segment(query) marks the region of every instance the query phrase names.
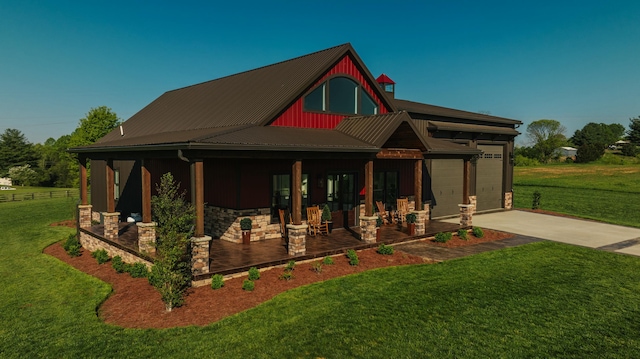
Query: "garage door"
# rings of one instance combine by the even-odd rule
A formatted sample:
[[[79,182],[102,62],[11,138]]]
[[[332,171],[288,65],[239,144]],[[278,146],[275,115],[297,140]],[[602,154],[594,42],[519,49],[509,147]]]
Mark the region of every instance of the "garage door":
[[[432,195],[431,202],[433,206],[431,213],[432,217],[439,217],[459,214],[459,209],[458,205],[462,203],[463,187],[463,160],[459,159],[435,159],[431,161],[431,172],[430,170],[432,189]]]
[[[499,145],[480,145],[477,147],[485,153],[478,160],[476,170],[476,183],[477,211],[481,211],[502,208],[503,186],[503,146]]]

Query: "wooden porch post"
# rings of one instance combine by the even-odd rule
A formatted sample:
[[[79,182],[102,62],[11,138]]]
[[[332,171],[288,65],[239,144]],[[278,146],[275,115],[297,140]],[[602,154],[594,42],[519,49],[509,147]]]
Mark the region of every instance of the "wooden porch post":
[[[471,164],[469,159],[464,159],[463,176],[463,204],[469,204],[470,174],[470,169],[471,171],[470,164]]]
[[[424,160],[420,159],[415,161],[414,166],[414,185],[415,207],[416,212],[422,210],[422,171],[423,161]]]
[[[114,179],[113,160],[108,158],[106,165],[106,179],[107,211],[109,213],[115,213],[115,207],[114,184]]]
[[[88,205],[88,197],[87,174],[87,159],[84,155],[79,157],[80,169],[80,189],[81,205]]]
[[[373,160],[368,160],[365,165],[365,216],[369,217],[373,216],[373,176]]]
[[[194,168],[195,180],[195,198],[196,220],[196,224],[194,237],[204,237],[204,183],[203,160],[196,160],[193,164]]]
[[[302,162],[299,160],[295,160],[292,166],[292,212],[291,214],[294,225],[302,225],[302,217],[301,213],[302,209],[302,196],[301,189],[302,167]]]
[[[143,159],[141,160],[142,194],[142,223],[149,223],[152,221],[151,206],[151,177],[147,164],[148,160]]]

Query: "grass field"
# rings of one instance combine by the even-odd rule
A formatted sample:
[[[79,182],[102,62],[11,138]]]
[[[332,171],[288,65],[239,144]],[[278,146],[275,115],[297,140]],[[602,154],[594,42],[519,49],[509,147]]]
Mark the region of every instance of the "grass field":
[[[0,358],[146,357],[241,358],[314,358],[505,357],[526,357],[621,358],[640,357],[640,259],[556,243],[543,242],[436,264],[377,270],[303,287],[287,292],[260,306],[206,327],[191,327],[162,330],[134,330],[103,324],[96,315],[96,308],[111,293],[108,285],[42,253],[44,247],[67,236],[72,230],[60,227],[48,227],[49,223],[71,217],[74,201],[61,199],[0,204],[0,288]]]
[[[14,190],[0,190],[0,202],[5,202],[29,200],[34,200],[67,197],[79,198],[79,188],[67,188],[45,187],[16,186]]]
[[[514,204],[516,208],[531,208],[532,204],[533,193],[538,190],[541,194],[541,209],[564,213],[586,218],[594,219],[616,224],[640,227],[640,165],[567,164],[531,167],[516,167],[514,174]]]

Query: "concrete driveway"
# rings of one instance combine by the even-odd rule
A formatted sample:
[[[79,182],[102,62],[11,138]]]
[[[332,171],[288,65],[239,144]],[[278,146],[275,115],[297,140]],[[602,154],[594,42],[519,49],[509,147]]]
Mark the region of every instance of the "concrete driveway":
[[[473,225],[476,226],[560,242],[640,256],[640,229],[596,222],[516,210],[483,214],[474,214],[473,219]],[[458,218],[451,218],[443,221],[454,223],[460,222]]]

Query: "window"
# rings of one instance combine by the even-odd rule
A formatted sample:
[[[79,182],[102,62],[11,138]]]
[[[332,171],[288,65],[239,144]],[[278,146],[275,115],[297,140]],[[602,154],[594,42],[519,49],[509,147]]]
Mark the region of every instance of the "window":
[[[272,218],[278,218],[278,209],[289,209],[291,206],[291,197],[292,193],[291,188],[291,178],[290,174],[277,174],[272,177]],[[309,204],[310,199],[308,191],[309,188],[308,183],[308,174],[302,174],[302,181],[301,186],[303,214],[305,209]]]
[[[370,115],[377,114],[379,109],[378,105],[372,97],[355,81],[346,77],[334,77],[320,85],[304,97],[304,110],[307,111],[327,112],[343,114],[355,114]]]
[[[120,193],[120,173],[119,169],[114,169],[114,199],[117,200],[119,199]]]

